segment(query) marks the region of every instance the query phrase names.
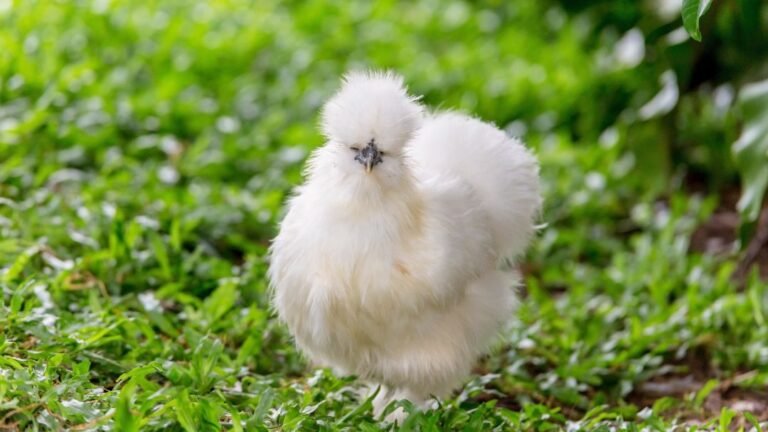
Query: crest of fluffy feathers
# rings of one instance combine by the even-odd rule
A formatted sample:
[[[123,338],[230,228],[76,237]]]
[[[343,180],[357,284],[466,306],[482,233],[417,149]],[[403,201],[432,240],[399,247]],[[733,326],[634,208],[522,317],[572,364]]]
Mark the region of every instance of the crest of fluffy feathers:
[[[492,344],[503,323],[512,317],[518,276],[502,264],[520,255],[527,248],[541,203],[537,160],[523,144],[488,123],[454,112],[428,114],[416,98],[408,94],[401,77],[390,73],[348,73],[339,91],[323,106],[322,129],[328,141],[313,153],[308,163],[305,183],[297,188],[271,248],[270,278],[275,308],[294,336],[298,346],[309,358],[342,374],[353,374],[382,388],[375,402],[379,412],[389,400],[406,398],[421,406],[432,397],[446,397],[466,379],[475,360]]]

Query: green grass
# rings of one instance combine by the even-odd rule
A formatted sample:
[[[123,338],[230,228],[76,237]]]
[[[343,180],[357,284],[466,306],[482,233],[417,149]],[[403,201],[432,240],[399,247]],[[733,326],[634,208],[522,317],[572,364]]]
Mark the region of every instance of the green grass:
[[[658,75],[673,67],[683,87],[693,67],[674,64],[690,43],[666,46],[664,40],[649,42],[650,60],[628,69],[609,62],[620,33],[636,23],[648,33],[662,24],[638,6],[621,2],[613,8],[566,11],[552,1],[489,2],[479,6],[431,1],[359,3],[249,1],[183,2],[22,1],[0,2],[0,430],[376,430],[394,427],[375,418],[353,377],[336,377],[308,366],[268,307],[265,254],[289,189],[300,181],[302,160],[323,140],[316,128],[318,109],[347,69],[366,66],[396,69],[429,105],[466,110],[524,136],[540,157],[546,202],[544,226],[524,264],[527,277],[520,308],[495,351],[478,365],[473,381],[438,409],[409,416],[401,430],[667,430],[678,428],[757,424],[763,413],[741,413],[726,405],[713,408],[708,395],[728,389],[765,392],[768,382],[768,286],[753,274],[741,289],[730,279],[738,257],[701,255],[689,247],[691,234],[719,205],[718,189],[733,182],[734,174],[727,156],[733,125],[716,108],[708,89],[685,92],[674,112],[641,122],[636,113],[659,90]],[[696,376],[697,388],[645,403],[640,396],[644,384],[688,375]],[[707,172],[708,193],[691,194],[683,180],[689,172]]]

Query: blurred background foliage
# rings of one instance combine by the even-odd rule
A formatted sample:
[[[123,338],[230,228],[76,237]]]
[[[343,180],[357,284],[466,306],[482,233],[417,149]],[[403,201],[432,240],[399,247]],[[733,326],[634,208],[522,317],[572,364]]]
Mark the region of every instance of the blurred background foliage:
[[[731,278],[745,254],[758,264],[765,251],[748,251],[761,231],[758,221],[768,177],[768,8],[760,0],[718,0],[700,20],[702,43],[691,40],[681,21],[681,2],[669,0],[569,0],[361,2],[297,1],[80,1],[0,0],[0,413],[0,426],[155,428],[258,428],[380,427],[357,398],[351,381],[320,373],[311,378],[283,328],[270,315],[264,275],[266,250],[289,190],[301,180],[301,166],[309,151],[323,142],[316,128],[318,110],[348,69],[390,68],[404,75],[412,90],[432,107],[467,111],[523,138],[540,156],[545,193],[544,229],[524,265],[528,283],[518,317],[500,349],[480,366],[481,378],[439,412],[413,417],[420,427],[459,428],[594,426],[604,421],[634,421],[665,429],[671,419],[731,417],[728,405],[709,407],[710,393],[728,399],[736,375],[740,392],[763,392],[768,381],[768,291],[755,272]],[[671,393],[649,405],[642,387],[669,375],[694,378],[696,397]]]

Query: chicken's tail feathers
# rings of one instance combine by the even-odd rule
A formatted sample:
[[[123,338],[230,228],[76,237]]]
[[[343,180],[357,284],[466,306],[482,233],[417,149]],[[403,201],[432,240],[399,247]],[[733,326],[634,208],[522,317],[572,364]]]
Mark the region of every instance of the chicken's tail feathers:
[[[462,114],[449,112],[434,115],[427,120],[409,146],[409,150],[417,165],[429,172],[454,174],[462,178],[476,190],[487,214],[500,256],[508,258],[516,257],[524,252],[535,230],[535,222],[539,215],[541,203],[538,160],[520,140],[510,137],[494,126]]]

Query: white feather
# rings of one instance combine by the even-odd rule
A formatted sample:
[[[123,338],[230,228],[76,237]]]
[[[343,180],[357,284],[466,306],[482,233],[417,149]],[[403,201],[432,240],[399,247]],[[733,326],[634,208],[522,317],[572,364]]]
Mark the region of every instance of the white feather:
[[[274,306],[293,334],[297,344],[312,360],[345,374],[353,374],[388,388],[382,405],[392,397],[406,397],[421,405],[431,396],[446,397],[466,378],[476,357],[486,351],[504,322],[510,318],[515,300],[514,287],[518,282],[515,273],[499,270],[499,260],[520,255],[529,242],[540,205],[537,161],[523,145],[487,123],[454,113],[425,116],[415,97],[409,96],[400,77],[392,74],[348,74],[339,92],[324,106],[322,127],[329,141],[313,153],[308,165],[306,182],[297,189],[271,248],[270,278]],[[355,159],[356,149],[373,140],[385,154],[369,174]]]

